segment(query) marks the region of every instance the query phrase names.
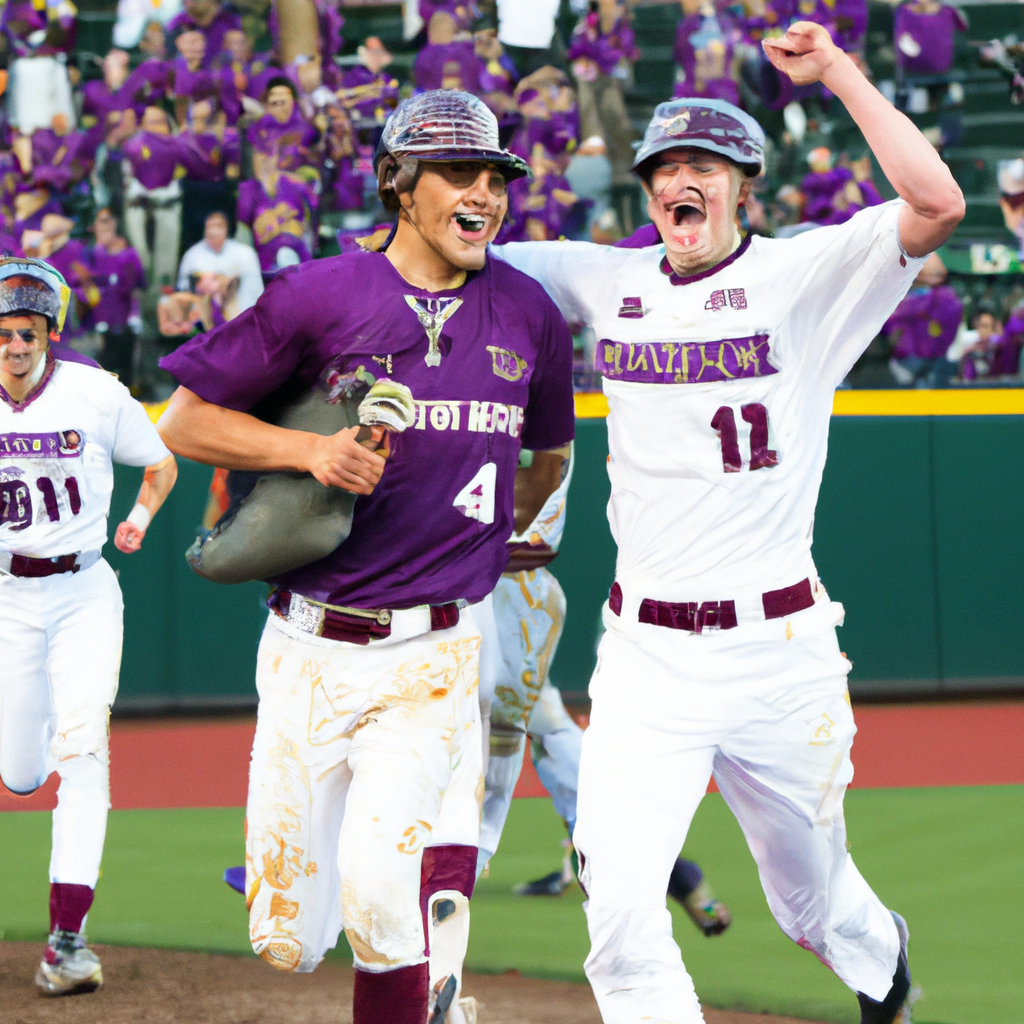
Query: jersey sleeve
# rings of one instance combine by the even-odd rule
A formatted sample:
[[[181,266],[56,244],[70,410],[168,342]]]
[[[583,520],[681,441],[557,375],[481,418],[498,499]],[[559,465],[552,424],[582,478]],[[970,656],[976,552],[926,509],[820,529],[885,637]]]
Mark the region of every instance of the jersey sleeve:
[[[193,338],[160,361],[160,366],[205,401],[233,410],[246,412],[290,379],[305,355],[310,339],[306,330],[306,316],[310,312],[309,293],[303,297],[295,279],[301,276],[301,267],[278,273],[255,304],[213,331]]]
[[[126,388],[118,383],[116,389],[120,402],[117,413],[112,454],[113,462],[134,467],[154,465],[171,454],[164,444],[142,405],[132,397]]]
[[[492,254],[539,282],[557,306],[563,317],[571,324],[590,323],[590,306],[585,297],[589,290],[592,295],[593,281],[590,266],[601,256],[601,250],[607,248],[584,242],[524,242],[491,247]]]
[[[544,342],[538,349],[538,361],[530,380],[528,401],[522,433],[522,443],[525,448],[542,451],[563,446],[575,438],[575,414],[572,373],[573,343],[567,325],[553,304],[545,302]]]
[[[863,210],[842,225],[815,229],[782,244],[800,246],[801,252],[795,268],[802,275],[786,313],[789,337],[805,367],[835,386],[840,383],[905,296],[926,258],[906,257],[899,240],[898,221],[903,202],[898,200]]]

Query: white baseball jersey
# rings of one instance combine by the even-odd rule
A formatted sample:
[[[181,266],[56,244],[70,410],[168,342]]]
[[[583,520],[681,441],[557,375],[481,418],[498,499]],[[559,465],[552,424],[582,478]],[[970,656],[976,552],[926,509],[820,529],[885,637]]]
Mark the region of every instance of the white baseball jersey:
[[[17,409],[0,400],[0,551],[41,558],[101,549],[107,539],[107,520],[113,485],[113,462],[139,467],[155,464],[170,454],[141,406],[114,376],[96,367],[58,360],[43,388]]]
[[[521,243],[498,248],[497,254],[542,283],[568,321],[593,325],[598,339],[596,359],[609,403],[610,526],[618,547],[617,576],[624,590],[663,601],[726,599],[742,589],[764,591],[788,586],[814,573],[811,551],[813,516],[825,458],[833,392],[908,289],[924,260],[903,256],[898,237],[899,200],[859,212],[844,225],[821,228],[784,241],[749,236],[732,256],[708,272],[681,278],[670,271],[663,246],[623,250],[584,243]]]

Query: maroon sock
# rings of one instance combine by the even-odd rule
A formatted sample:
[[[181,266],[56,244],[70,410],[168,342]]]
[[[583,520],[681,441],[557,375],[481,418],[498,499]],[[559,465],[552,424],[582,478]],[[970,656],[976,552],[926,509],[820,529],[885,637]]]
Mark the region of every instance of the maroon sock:
[[[50,887],[49,902],[50,932],[55,930],[59,912],[61,887],[56,883],[51,883]]]
[[[354,975],[353,1010],[353,1024],[423,1024],[427,1017],[429,986],[429,963],[424,963],[381,973],[372,973],[356,968]]]
[[[456,890],[471,899],[474,889],[476,875],[477,847],[450,844],[424,848],[421,875],[420,905],[423,920],[426,951],[429,956],[428,908],[430,900],[434,893],[444,890]]]
[[[94,889],[86,885],[65,883],[52,883],[50,904],[51,908],[51,915],[54,919],[51,926],[52,929],[77,933],[81,931],[83,921],[93,902],[94,896]]]

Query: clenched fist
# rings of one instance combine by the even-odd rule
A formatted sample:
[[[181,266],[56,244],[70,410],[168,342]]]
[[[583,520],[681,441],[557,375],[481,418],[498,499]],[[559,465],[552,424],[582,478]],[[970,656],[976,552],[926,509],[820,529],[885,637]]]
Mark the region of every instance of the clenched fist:
[[[120,523],[116,531],[114,542],[117,549],[124,553],[134,553],[140,549],[146,531],[139,528],[136,524],[126,520]]]
[[[842,50],[834,44],[828,31],[822,26],[812,22],[803,21],[792,23],[784,37],[762,40],[762,47],[772,65],[787,75],[795,85],[805,85],[820,81],[837,59],[845,56]]]
[[[356,426],[325,436],[317,435],[307,460],[307,469],[322,485],[339,487],[357,494],[369,495],[380,480],[385,464],[385,458],[359,443],[357,436],[363,428]]]

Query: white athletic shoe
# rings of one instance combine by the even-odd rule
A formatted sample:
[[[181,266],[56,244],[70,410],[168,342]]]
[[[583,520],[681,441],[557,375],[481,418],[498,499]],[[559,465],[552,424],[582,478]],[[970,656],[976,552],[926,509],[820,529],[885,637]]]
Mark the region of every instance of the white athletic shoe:
[[[95,953],[86,947],[84,934],[65,931],[56,931],[49,936],[46,952],[35,977],[35,983],[42,993],[48,996],[57,996],[93,992],[103,984],[102,969],[98,958]]]

